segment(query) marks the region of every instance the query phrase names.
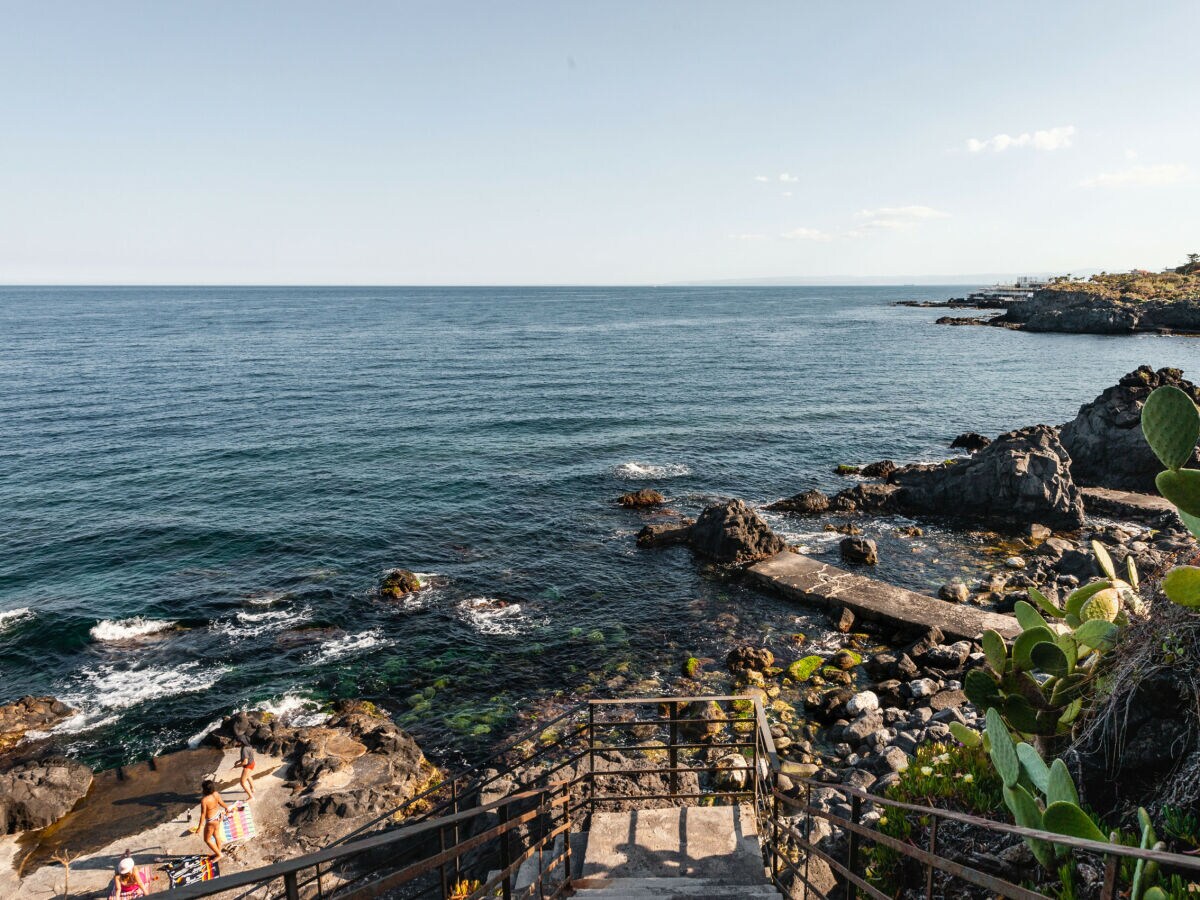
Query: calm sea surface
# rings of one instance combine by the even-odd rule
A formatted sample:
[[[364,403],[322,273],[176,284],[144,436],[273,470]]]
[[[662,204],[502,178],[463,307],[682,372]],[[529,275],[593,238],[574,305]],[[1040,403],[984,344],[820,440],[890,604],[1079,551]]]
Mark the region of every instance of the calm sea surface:
[[[933,326],[938,310],[893,308],[896,299],[944,298],[961,288],[466,288],[0,288],[0,702],[28,693],[58,695],[82,710],[64,729],[75,751],[97,763],[129,760],[181,745],[233,709],[262,705],[305,715],[331,697],[367,697],[381,702],[441,759],[477,751],[514,726],[513,707],[587,691],[633,692],[650,689],[688,654],[721,654],[735,637],[769,641],[795,629],[819,636],[827,626],[818,614],[712,579],[681,549],[643,553],[632,545],[643,518],[612,503],[623,490],[656,486],[684,513],[727,495],[762,503],[812,486],[837,489],[836,463],[943,458],[954,434],[1068,420],[1082,403],[1140,363],[1200,370],[1200,343],[1185,338],[1057,336]],[[925,542],[885,544],[881,576],[924,590],[957,571],[956,547],[968,539],[932,529]],[[398,565],[423,573],[432,586],[407,603],[383,603],[371,594],[383,572]],[[812,524],[775,518],[790,537],[827,553],[830,540]]]

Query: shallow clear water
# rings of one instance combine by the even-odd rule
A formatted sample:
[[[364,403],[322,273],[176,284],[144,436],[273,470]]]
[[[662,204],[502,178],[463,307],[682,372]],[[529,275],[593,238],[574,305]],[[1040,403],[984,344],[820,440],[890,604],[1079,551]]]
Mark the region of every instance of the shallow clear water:
[[[939,311],[891,307],[899,299],[943,298],[962,289],[926,288],[603,288],[523,289],[0,288],[0,701],[28,693],[59,695],[84,711],[70,726],[76,751],[97,762],[128,760],[177,745],[235,707],[353,695],[381,700],[432,750],[471,752],[508,728],[515,705],[581,690],[637,691],[690,653],[717,654],[737,635],[822,630],[820,615],[708,578],[683,549],[644,553],[632,546],[642,515],[616,508],[612,499],[630,487],[658,486],[681,512],[694,512],[718,495],[765,502],[810,486],[837,489],[836,463],[943,458],[954,434],[1062,421],[1120,375],[1142,363],[1198,368],[1200,344],[1185,338],[1040,335],[932,325]],[[935,532],[928,541],[885,549],[881,576],[924,589],[959,564]],[[370,592],[393,565],[433,574],[433,588],[408,604],[380,603]],[[800,541],[808,525],[776,519]],[[508,601],[502,612],[478,598]]]

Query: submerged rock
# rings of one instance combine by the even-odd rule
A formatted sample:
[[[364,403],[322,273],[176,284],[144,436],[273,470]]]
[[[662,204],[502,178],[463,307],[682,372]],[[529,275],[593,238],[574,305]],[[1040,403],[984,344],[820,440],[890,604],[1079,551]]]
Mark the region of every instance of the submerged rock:
[[[1060,440],[1071,457],[1071,474],[1081,484],[1124,490],[1156,493],[1154,478],[1163,467],[1145,440],[1140,424],[1141,409],[1152,391],[1162,385],[1172,385],[1183,390],[1200,404],[1200,388],[1183,378],[1181,370],[1165,368],[1155,371],[1148,366],[1142,366],[1120,379],[1117,385],[1108,388],[1092,401],[1081,406],[1076,418],[1060,427]],[[1193,453],[1192,467],[1200,464],[1200,451]]]
[[[891,460],[886,459],[866,465],[862,468],[860,474],[865,477],[887,479],[897,468],[896,464]]]
[[[688,540],[694,550],[719,562],[730,563],[745,563],[775,555],[786,550],[786,543],[774,533],[764,520],[741,500],[735,499],[705,509],[691,528]]]
[[[770,650],[749,645],[741,645],[731,650],[727,656],[726,665],[730,672],[736,673],[748,670],[762,672],[774,665],[774,656]]]
[[[418,577],[411,571],[404,569],[395,569],[388,572],[381,581],[379,593],[382,598],[396,600],[420,590],[422,586]]]
[[[665,504],[665,498],[658,490],[648,489],[642,489],[637,491],[627,493],[618,498],[618,504],[623,507],[630,508],[649,508]]]
[[[894,499],[903,509],[952,517],[976,518],[1017,524],[1034,520],[1066,529],[1079,528],[1085,519],[1082,497],[1071,476],[1070,467],[1071,459],[1052,427],[1038,425],[1003,434],[987,447],[968,458],[940,465],[914,465],[898,470],[892,480],[899,487]]]
[[[684,519],[676,523],[649,524],[643,527],[639,532],[636,539],[638,547],[651,548],[683,544],[689,541],[694,520],[690,519]]]

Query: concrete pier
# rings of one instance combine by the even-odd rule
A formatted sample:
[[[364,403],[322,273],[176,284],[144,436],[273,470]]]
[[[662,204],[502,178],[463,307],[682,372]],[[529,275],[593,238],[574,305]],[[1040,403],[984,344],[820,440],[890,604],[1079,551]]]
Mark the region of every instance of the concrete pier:
[[[951,603],[844,570],[800,554],[786,551],[750,567],[746,572],[752,582],[790,598],[834,608],[848,608],[858,617],[920,629],[938,627],[945,635],[959,639],[973,639],[986,630],[995,630],[1007,639],[1013,639],[1022,632],[1014,616],[989,612],[970,605]]]

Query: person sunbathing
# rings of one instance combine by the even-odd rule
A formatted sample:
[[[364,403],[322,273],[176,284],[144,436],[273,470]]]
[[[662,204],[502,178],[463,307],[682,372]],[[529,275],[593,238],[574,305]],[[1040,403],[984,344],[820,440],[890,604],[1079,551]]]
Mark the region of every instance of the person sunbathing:
[[[109,896],[122,900],[129,900],[141,896],[147,896],[150,892],[150,888],[135,865],[134,861],[126,850],[126,855],[119,860],[112,890]]]
[[[201,786],[203,794],[200,803],[200,823],[198,827],[202,829],[204,843],[213,851],[213,860],[221,860],[223,857],[219,832],[222,818],[229,812],[229,808],[224,802],[214,781],[206,779]]]

